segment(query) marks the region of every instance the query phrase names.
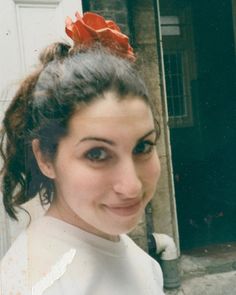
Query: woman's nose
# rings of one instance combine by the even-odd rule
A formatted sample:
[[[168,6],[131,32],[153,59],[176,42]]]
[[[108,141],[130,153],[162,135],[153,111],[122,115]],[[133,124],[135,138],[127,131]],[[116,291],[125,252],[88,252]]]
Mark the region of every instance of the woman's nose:
[[[132,160],[128,160],[123,162],[123,163],[119,165],[119,168],[115,177],[115,183],[113,186],[114,191],[119,194],[125,198],[131,198],[140,197],[142,193],[142,182],[138,174],[138,172],[134,162]]]

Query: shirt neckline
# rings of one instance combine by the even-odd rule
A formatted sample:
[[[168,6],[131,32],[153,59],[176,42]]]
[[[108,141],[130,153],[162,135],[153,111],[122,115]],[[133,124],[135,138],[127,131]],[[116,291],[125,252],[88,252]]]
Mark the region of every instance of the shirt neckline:
[[[108,255],[116,256],[120,256],[125,255],[127,247],[126,242],[126,235],[124,234],[119,235],[119,241],[112,241],[99,236],[88,232],[80,228],[55,217],[44,215],[35,221],[34,224],[40,226],[40,223],[43,228],[44,233],[64,241],[74,247],[81,247],[82,244],[94,250],[106,253]]]

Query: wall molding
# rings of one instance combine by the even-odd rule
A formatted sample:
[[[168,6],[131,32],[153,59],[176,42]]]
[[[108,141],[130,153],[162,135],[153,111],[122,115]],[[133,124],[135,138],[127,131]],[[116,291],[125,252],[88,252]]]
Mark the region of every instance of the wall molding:
[[[0,204],[0,233],[1,231],[0,240],[0,261],[1,259],[7,251],[10,245],[10,230],[9,225],[8,218],[4,209],[2,202]]]
[[[60,0],[13,0],[15,4],[19,4],[17,5],[23,4],[21,5],[28,4],[35,5],[42,4],[46,4],[50,5],[52,4],[56,5],[54,4],[58,4],[62,1]]]

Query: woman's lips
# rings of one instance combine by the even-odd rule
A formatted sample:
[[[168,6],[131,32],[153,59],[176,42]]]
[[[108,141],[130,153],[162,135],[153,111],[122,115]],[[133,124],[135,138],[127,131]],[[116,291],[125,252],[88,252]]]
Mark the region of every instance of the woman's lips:
[[[122,216],[128,216],[133,215],[139,211],[141,205],[141,201],[137,201],[137,202],[131,204],[121,205],[105,205],[106,209],[107,209],[111,212],[117,215]]]

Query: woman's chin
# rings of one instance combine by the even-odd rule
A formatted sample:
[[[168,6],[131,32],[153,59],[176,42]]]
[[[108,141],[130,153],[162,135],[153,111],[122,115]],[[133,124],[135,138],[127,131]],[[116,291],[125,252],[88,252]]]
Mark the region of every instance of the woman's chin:
[[[115,236],[123,234],[126,234],[132,231],[137,225],[141,218],[136,218],[132,220],[131,220],[128,222],[117,225],[117,224],[112,227],[112,223],[110,228],[106,229],[106,232],[111,235]]]

